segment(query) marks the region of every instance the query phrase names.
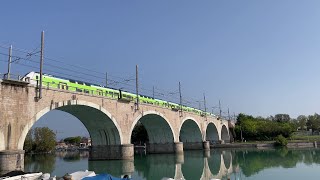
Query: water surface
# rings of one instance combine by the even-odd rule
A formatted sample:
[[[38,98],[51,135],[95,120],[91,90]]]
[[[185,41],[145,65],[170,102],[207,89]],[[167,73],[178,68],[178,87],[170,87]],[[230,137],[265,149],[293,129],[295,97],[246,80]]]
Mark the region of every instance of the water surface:
[[[108,173],[118,177],[128,174],[134,179],[141,180],[151,179],[154,180],[161,179],[165,177],[180,179],[194,180],[201,179],[208,180],[213,178],[224,179],[259,179],[263,180],[272,179],[319,179],[320,175],[320,150],[316,149],[300,149],[298,150],[278,149],[256,150],[258,149],[235,150],[212,150],[208,152],[200,151],[187,151],[182,155],[167,154],[149,155],[139,154],[135,155],[134,161],[88,161],[88,152],[74,152],[70,153],[64,152],[60,152],[50,155],[26,155],[25,160],[25,171],[36,172],[46,172],[59,177],[63,176],[64,174],[86,169],[94,171],[97,173]]]

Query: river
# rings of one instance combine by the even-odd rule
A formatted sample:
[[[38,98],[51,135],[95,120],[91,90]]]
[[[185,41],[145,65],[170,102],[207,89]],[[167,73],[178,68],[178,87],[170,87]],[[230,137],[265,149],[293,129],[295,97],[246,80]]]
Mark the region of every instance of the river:
[[[134,180],[159,180],[165,177],[190,180],[207,179],[226,179],[230,178],[231,180],[246,179],[254,180],[287,179],[319,179],[320,175],[320,149],[266,149],[262,150],[252,149],[225,150],[219,149],[208,152],[200,151],[185,151],[184,155],[164,154],[145,155],[142,153],[135,155],[134,161],[88,161],[88,152],[58,152],[54,154],[40,155],[25,155],[25,171],[32,172],[46,172],[60,177],[67,173],[86,169],[94,171],[97,173],[108,173],[118,177],[128,173]]]

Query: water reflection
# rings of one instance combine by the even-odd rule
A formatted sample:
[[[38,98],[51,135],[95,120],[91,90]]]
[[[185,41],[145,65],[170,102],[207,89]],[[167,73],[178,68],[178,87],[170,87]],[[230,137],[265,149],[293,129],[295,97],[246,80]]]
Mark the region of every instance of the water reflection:
[[[43,155],[33,155],[25,156],[25,171],[30,172],[52,172],[55,168],[55,159],[57,157],[53,154],[47,154]]]
[[[209,151],[187,151],[182,155],[167,154],[145,155],[136,155],[134,161],[88,161],[88,152],[77,153],[61,152],[49,155],[34,155],[25,157],[25,170],[35,172],[39,171],[53,173],[53,175],[62,176],[67,172],[71,172],[88,169],[96,172],[97,174],[102,173],[109,173],[119,178],[125,174],[129,175],[134,179],[161,179],[165,177],[177,179],[183,179],[192,180],[201,179],[206,180],[215,178],[218,179],[232,179],[251,178],[256,178],[256,175],[263,176],[264,170],[281,167],[284,168],[297,168],[298,163],[302,163],[306,166],[310,166],[310,168],[314,168],[313,164],[320,164],[320,150],[316,149],[291,150],[285,149],[280,149],[258,150],[254,149],[246,150],[224,150],[218,149]],[[320,172],[320,166],[317,166],[316,172]]]
[[[245,176],[249,177],[260,172],[265,169],[281,167],[284,168],[295,168],[298,163],[303,163],[307,165],[320,164],[320,151],[317,149],[289,150],[285,148],[279,149],[274,150],[274,149],[258,151],[254,150],[242,151],[236,151],[234,156],[234,160],[241,168],[242,172]]]

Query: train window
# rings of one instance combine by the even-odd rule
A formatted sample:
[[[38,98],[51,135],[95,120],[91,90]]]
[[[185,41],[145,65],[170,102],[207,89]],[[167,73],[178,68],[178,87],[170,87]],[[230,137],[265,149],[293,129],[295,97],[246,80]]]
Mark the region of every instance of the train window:
[[[97,90],[97,94],[101,96],[102,94],[103,96],[103,94],[102,90]]]
[[[82,89],[78,88],[76,88],[77,93],[78,92],[82,92]]]
[[[89,90],[84,90],[85,93],[89,93]]]
[[[59,82],[59,88],[62,89],[67,90],[67,84],[65,83]]]
[[[107,96],[108,92],[109,91],[105,91],[105,96]]]

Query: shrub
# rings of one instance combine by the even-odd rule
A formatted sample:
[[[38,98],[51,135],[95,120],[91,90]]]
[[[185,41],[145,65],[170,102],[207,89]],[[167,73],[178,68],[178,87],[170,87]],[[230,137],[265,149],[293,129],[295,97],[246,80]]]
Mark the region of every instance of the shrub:
[[[281,135],[278,135],[275,139],[275,145],[278,146],[286,146],[288,143],[287,139]]]

